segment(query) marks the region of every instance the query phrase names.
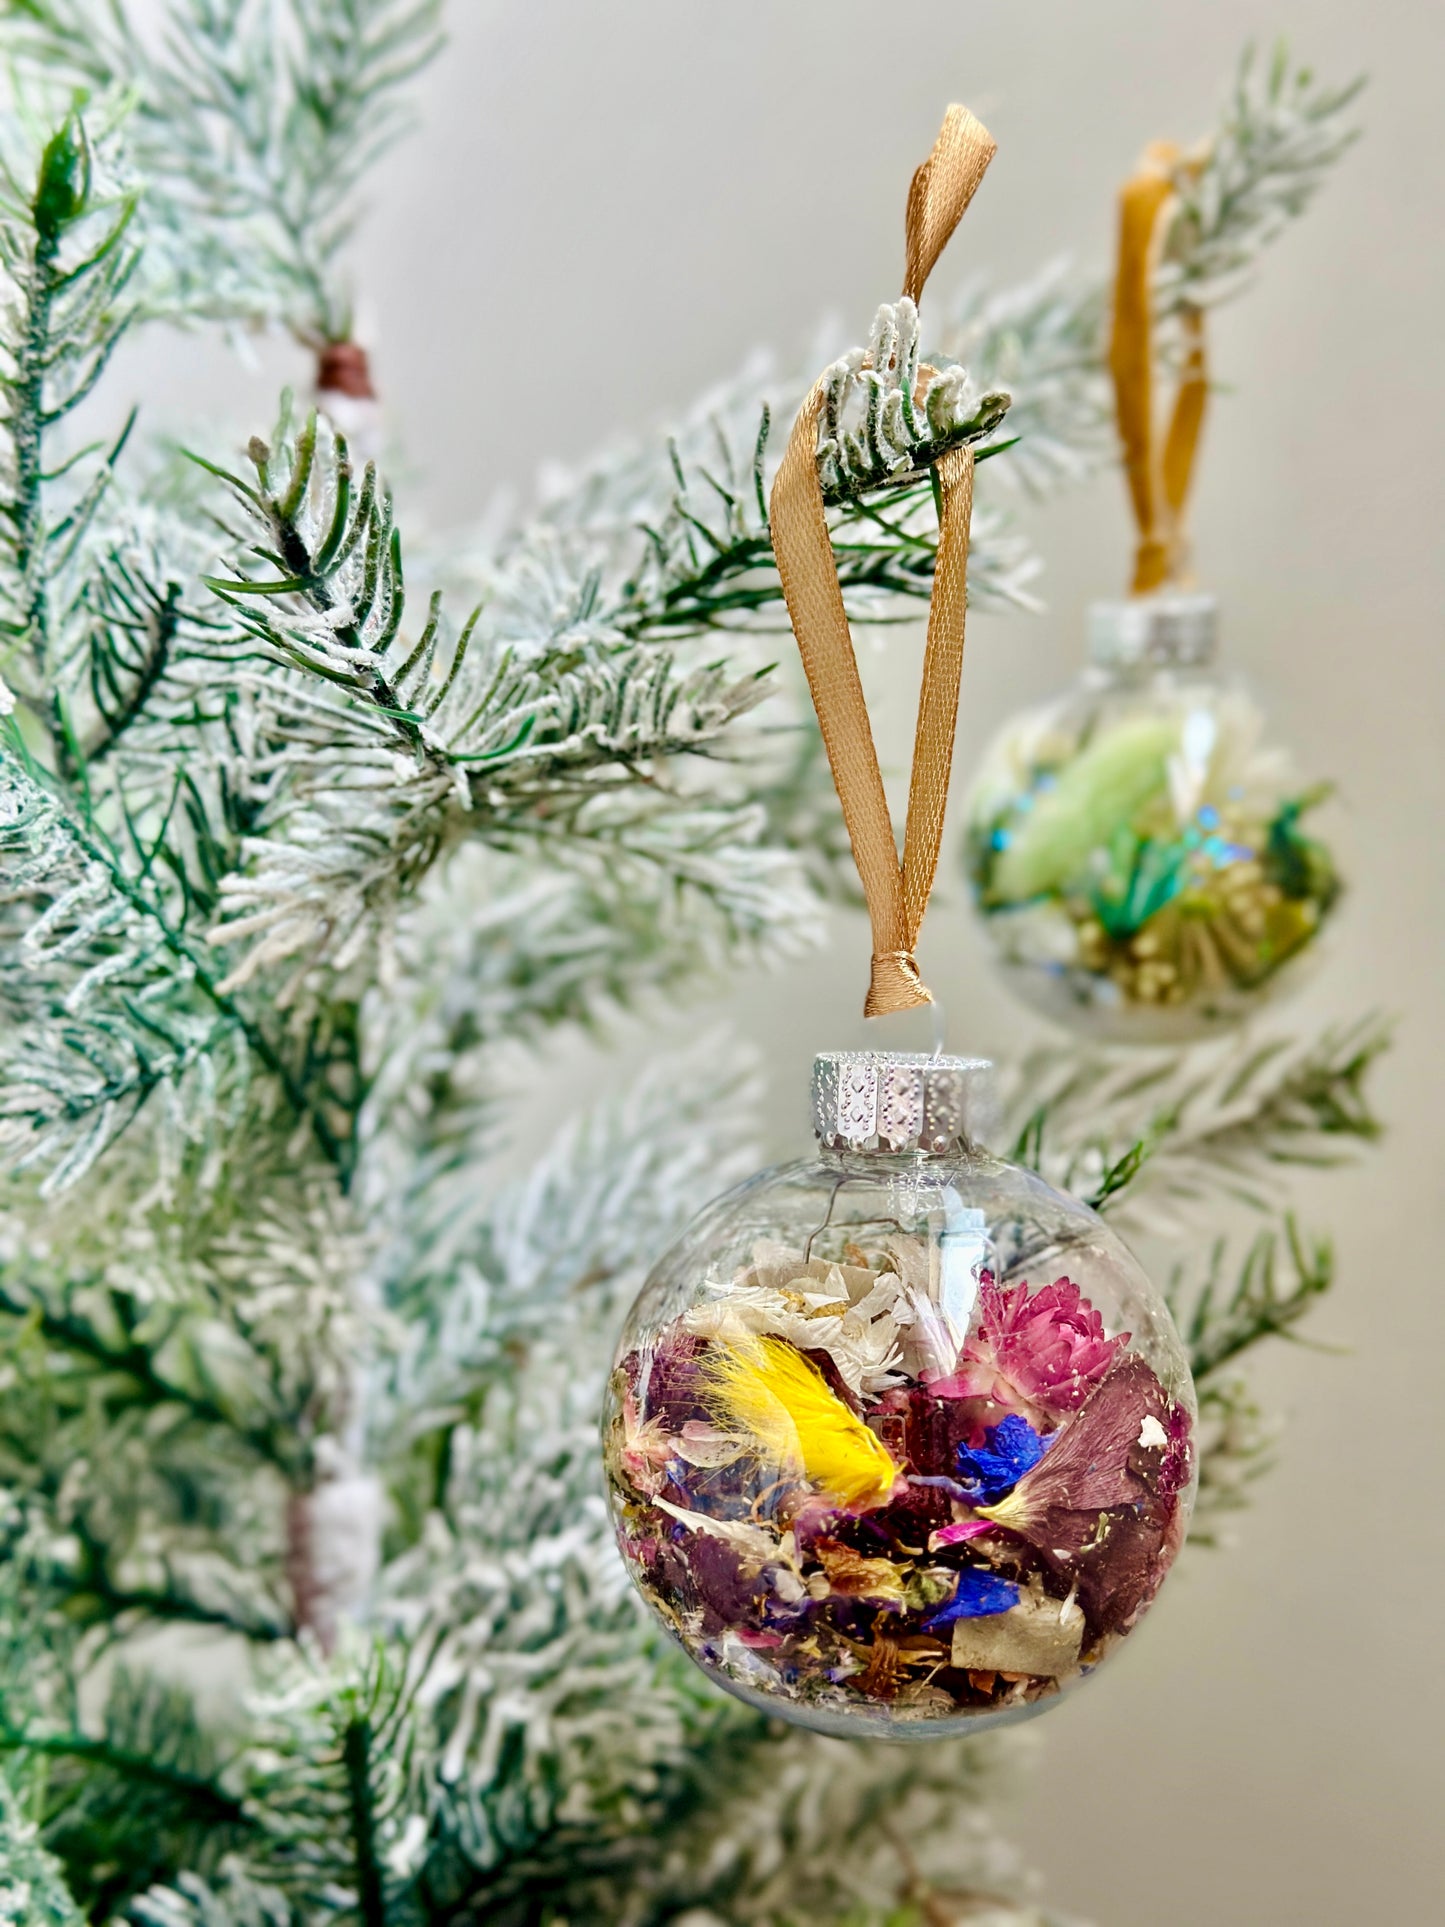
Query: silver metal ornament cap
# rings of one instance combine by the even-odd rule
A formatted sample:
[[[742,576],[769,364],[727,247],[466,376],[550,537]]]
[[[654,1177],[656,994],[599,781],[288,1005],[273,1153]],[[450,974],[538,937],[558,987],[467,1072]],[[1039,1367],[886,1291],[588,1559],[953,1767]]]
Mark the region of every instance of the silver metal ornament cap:
[[[1087,640],[1091,661],[1104,668],[1199,666],[1212,660],[1217,642],[1218,604],[1212,595],[1168,591],[1116,601],[1100,601],[1090,606],[1087,616]]]
[[[992,1069],[990,1060],[914,1053],[850,1051],[819,1054],[814,1061],[812,1086],[814,1129],[825,1148],[885,1152],[917,1150],[939,1153],[966,1147],[974,1138]]]

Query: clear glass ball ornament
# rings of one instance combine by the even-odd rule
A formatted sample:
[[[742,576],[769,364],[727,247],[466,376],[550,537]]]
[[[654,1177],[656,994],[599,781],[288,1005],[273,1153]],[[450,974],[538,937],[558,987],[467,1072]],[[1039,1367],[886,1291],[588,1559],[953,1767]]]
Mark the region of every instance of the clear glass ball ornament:
[[[1094,606],[1090,613],[1091,667],[1068,695],[1010,720],[994,740],[966,802],[966,861],[976,909],[1013,989],[1042,1013],[1105,1041],[1164,1044],[1204,1037],[1238,1023],[1298,972],[1341,892],[1334,859],[1313,830],[1313,812],[1328,791],[1302,782],[1287,753],[1269,740],[1261,710],[1243,687],[1211,673],[1217,614],[1212,598],[1169,593]]]
[[[763,1710],[832,1734],[924,1739],[1032,1716],[1095,1670],[1140,1622],[1183,1540],[1194,1495],[1196,1406],[1186,1357],[1165,1305],[1121,1240],[1086,1206],[979,1148],[969,1127],[988,1066],[966,1059],[849,1052],[820,1058],[813,1073],[817,1155],[762,1172],[706,1209],[656,1267],[625,1322],[603,1416],[605,1460],[618,1544],[636,1586],[665,1627],[714,1681]]]

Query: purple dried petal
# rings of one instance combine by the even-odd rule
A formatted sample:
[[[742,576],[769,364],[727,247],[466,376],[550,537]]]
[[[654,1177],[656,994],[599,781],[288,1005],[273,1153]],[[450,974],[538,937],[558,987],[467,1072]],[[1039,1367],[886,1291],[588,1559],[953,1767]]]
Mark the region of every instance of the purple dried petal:
[[[1166,1540],[1176,1505],[1159,1494],[1161,1449],[1141,1447],[1140,1435],[1150,1417],[1162,1428],[1170,1407],[1158,1378],[1142,1357],[1133,1356],[1121,1362],[1097,1388],[1074,1420],[1062,1427],[1046,1456],[993,1511],[996,1522],[1031,1543],[1045,1563],[1064,1583],[1075,1587],[1094,1636],[1124,1629],[1155,1593],[1176,1548]]]
[[[673,1326],[659,1340],[648,1377],[643,1417],[658,1417],[671,1432],[679,1433],[688,1420],[708,1420],[711,1415],[698,1393],[698,1366],[707,1342]]]
[[[1025,1522],[1050,1509],[1091,1510],[1140,1503],[1152,1497],[1150,1482],[1157,1483],[1158,1455],[1152,1453],[1152,1480],[1147,1480],[1133,1462],[1145,1420],[1152,1416],[1161,1427],[1168,1413],[1168,1402],[1158,1378],[1143,1358],[1135,1354],[1121,1362],[1095,1390],[1074,1419],[1058,1431],[1045,1458],[1019,1481],[1012,1494],[999,1508],[1010,1525],[1032,1539],[1036,1536]]]

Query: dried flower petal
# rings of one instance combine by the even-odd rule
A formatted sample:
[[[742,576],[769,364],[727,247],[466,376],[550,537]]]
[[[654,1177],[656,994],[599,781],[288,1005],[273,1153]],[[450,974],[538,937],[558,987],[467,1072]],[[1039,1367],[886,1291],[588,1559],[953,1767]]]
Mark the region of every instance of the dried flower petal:
[[[910,1320],[913,1312],[900,1301],[901,1285],[897,1276],[817,1261],[804,1262],[799,1254],[789,1262],[756,1263],[740,1272],[723,1294],[684,1313],[682,1324],[691,1335],[732,1344],[763,1336],[781,1337],[801,1351],[828,1355],[852,1404],[864,1395],[875,1396],[899,1382],[902,1358],[897,1311]]]
[[[1157,1588],[1174,1550],[1166,1536],[1176,1509],[1174,1495],[1161,1491],[1166,1447],[1141,1445],[1140,1439],[1151,1416],[1163,1430],[1172,1413],[1162,1385],[1145,1360],[1135,1354],[1116,1366],[1034,1469],[1022,1478],[1011,1494],[987,1509],[989,1518],[1034,1545],[1048,1566],[1077,1585],[1080,1603],[1096,1633],[1122,1630]]]
[[[1146,1416],[1162,1420],[1169,1409],[1160,1381],[1144,1359],[1133,1355],[1122,1362],[1098,1387],[1074,1420],[1061,1430],[1047,1455],[1018,1483],[1012,1494],[988,1510],[993,1519],[1031,1538],[1044,1515],[1057,1510],[1094,1510],[1139,1504],[1153,1495],[1131,1463]]]
[[[1084,1614],[1072,1600],[1066,1601],[1022,1593],[1009,1611],[1000,1615],[957,1619],[953,1626],[951,1659],[954,1666],[963,1669],[991,1669],[1013,1677],[1036,1675],[1057,1678],[1071,1673],[1078,1665],[1085,1628]]]
[[[1076,1411],[1106,1374],[1129,1339],[1128,1333],[1106,1338],[1100,1313],[1066,1276],[1030,1294],[1027,1282],[1001,1289],[990,1272],[981,1272],[977,1324],[964,1345],[955,1374],[929,1388],[939,1397],[988,1397],[1003,1404],[1055,1415]]]
[[[899,1470],[879,1440],[829,1386],[817,1366],[786,1341],[769,1336],[749,1336],[734,1343],[713,1342],[704,1367],[705,1385],[719,1417],[755,1442],[756,1448],[779,1477],[801,1478],[812,1484],[821,1498],[835,1508],[864,1508],[885,1503],[899,1485]]]
[[[991,1519],[971,1519],[952,1523],[933,1532],[929,1541],[929,1551],[936,1551],[951,1544],[964,1543],[990,1531],[999,1529]]]
[[[680,1508],[663,1499],[656,1499],[654,1505],[691,1532],[709,1535],[729,1545],[746,1566],[758,1571],[763,1565],[782,1557],[778,1535],[746,1522],[722,1520]]]
[[[1187,1408],[1181,1404],[1174,1404],[1169,1414],[1165,1447],[1159,1474],[1159,1490],[1161,1497],[1172,1499],[1189,1483],[1193,1468],[1193,1449],[1191,1441],[1191,1419]]]
[[[824,1568],[830,1590],[836,1594],[880,1604],[901,1606],[904,1601],[904,1577],[906,1568],[889,1559],[867,1557],[834,1539],[820,1538],[813,1543],[811,1550]]]
[[[924,1621],[925,1630],[932,1631],[958,1620],[984,1617],[1009,1611],[1020,1600],[1020,1586],[981,1567],[964,1567],[959,1573],[954,1595],[945,1605]]]
[[[689,1465],[704,1469],[717,1469],[734,1463],[747,1449],[745,1442],[703,1421],[689,1420],[683,1426],[681,1432],[671,1443],[673,1453]]]
[[[1021,1415],[1013,1414],[987,1430],[987,1445],[976,1447],[961,1444],[957,1449],[958,1480],[973,1501],[989,1502],[1000,1498],[1014,1487],[1025,1474],[1038,1464],[1053,1441],[1053,1437],[1042,1437]]]

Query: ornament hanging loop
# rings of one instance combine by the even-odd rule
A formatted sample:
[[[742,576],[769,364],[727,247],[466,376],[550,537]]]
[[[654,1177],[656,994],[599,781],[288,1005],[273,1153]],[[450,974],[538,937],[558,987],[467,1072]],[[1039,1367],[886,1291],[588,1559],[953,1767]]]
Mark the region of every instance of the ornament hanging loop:
[[[873,959],[865,1016],[879,1016],[934,1002],[915,962],[914,950],[936,876],[952,760],[965,632],[967,567],[975,458],[967,443],[945,450],[933,467],[939,510],[939,537],[917,720],[903,854],[900,859],[831,544],[818,469],[818,436],[828,379],[823,377],[803,402],[774,483],[770,503],[772,540],[784,593],[867,903],[872,931]],[[966,109],[951,105],[932,153],[913,177],[908,200],[905,296],[916,302],[937,258],[962,217],[996,149],[991,137]],[[936,372],[921,366],[920,381]]]
[[[1109,356],[1117,423],[1130,498],[1138,533],[1131,593],[1146,594],[1186,579],[1189,553],[1185,517],[1208,395],[1203,311],[1191,304],[1182,310],[1183,357],[1173,409],[1161,446],[1155,423],[1153,279],[1170,221],[1178,205],[1177,179],[1198,173],[1203,156],[1184,159],[1174,143],[1152,143],[1120,194],[1119,247]]]
[[[906,249],[903,294],[917,305],[934,266],[969,205],[997,149],[991,136],[965,107],[950,104],[930,157],[916,169],[910,187],[906,215]]]

